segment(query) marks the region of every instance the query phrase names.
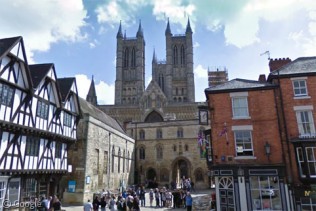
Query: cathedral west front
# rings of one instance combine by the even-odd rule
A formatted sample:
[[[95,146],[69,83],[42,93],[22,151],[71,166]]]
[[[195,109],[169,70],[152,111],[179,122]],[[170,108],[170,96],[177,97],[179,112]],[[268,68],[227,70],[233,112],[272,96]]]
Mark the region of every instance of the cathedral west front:
[[[193,67],[193,50],[192,31],[189,20],[184,35],[173,35],[168,19],[165,32],[166,46],[166,60],[158,61],[154,50],[152,60],[152,80],[145,88],[145,37],[140,23],[135,37],[127,37],[122,32],[122,25],[120,24],[117,35],[115,95],[115,105],[97,105],[99,109],[117,120],[125,130],[127,134],[135,140],[135,148],[134,152],[135,164],[134,184],[149,184],[156,183],[160,186],[170,185],[172,181],[179,183],[181,177],[190,178],[194,183],[196,188],[207,188],[210,184],[206,161],[205,144],[207,137],[205,137],[205,142],[199,142],[198,137],[206,130],[210,129],[208,125],[199,125],[198,106],[204,104],[195,101],[195,91]],[[89,91],[86,100],[96,105],[96,94]]]

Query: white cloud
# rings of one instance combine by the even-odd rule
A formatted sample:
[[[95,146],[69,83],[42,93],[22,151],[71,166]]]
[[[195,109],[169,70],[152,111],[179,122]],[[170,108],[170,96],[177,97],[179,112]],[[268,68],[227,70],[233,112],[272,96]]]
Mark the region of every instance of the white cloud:
[[[114,104],[114,100],[115,86],[114,84],[108,84],[103,81],[99,81],[97,84],[95,80],[95,87],[97,95],[98,103],[99,104]],[[77,74],[79,75],[75,75],[76,80],[78,89],[78,94],[81,98],[86,99],[90,86],[91,82],[91,78],[90,80],[87,75],[81,74]]]
[[[114,103],[115,85],[113,84],[108,84],[103,81],[101,81],[97,84],[95,84],[96,88],[97,96],[98,100],[98,104],[109,104],[113,105]]]
[[[0,33],[0,37],[4,37],[23,36],[24,42],[26,46],[27,55],[32,62],[33,51],[47,51],[52,43],[62,40],[63,41],[72,41],[72,42],[84,39],[86,35],[81,33],[81,28],[86,25],[85,20],[87,13],[83,6],[82,1],[74,0],[65,1],[63,0],[45,1],[31,0],[26,1],[22,0],[9,1],[5,0],[0,0],[0,24],[1,28]]]
[[[208,76],[208,70],[204,68],[203,67],[203,66],[199,64],[196,68],[195,66],[194,72],[195,78],[201,78],[205,79],[206,78],[207,80]]]
[[[190,17],[192,30],[194,31],[195,27],[194,20],[193,14],[196,9],[195,5],[190,3],[185,4],[180,0],[166,0],[160,1],[162,0],[157,0],[153,2],[153,14],[156,16],[157,20],[166,20],[166,18],[169,18],[172,22],[173,23],[177,23],[181,24],[183,28],[185,28],[187,24],[187,20],[189,16]]]

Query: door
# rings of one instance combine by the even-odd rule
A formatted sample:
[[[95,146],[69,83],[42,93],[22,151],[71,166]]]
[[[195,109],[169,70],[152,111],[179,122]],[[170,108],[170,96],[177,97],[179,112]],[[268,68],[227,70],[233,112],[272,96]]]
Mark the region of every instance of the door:
[[[222,211],[235,211],[234,194],[233,177],[223,177],[219,178],[219,191],[220,209]]]

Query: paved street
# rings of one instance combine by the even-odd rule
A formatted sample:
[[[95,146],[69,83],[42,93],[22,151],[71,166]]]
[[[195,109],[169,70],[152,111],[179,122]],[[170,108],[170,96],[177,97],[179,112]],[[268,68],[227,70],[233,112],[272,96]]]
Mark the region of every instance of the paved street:
[[[153,211],[172,210],[186,210],[183,208],[179,208],[175,209],[169,208],[163,208],[149,207],[149,197],[148,190],[145,196],[146,198],[146,205],[145,207],[141,207],[141,211],[148,211],[155,210]],[[198,197],[210,194],[214,191],[209,189],[207,190],[200,190],[202,191],[197,190],[196,192],[191,192],[192,198],[193,196],[193,201]],[[76,211],[83,210],[83,206],[67,206],[69,207],[64,207],[61,209],[68,211]],[[155,205],[155,202],[152,203]],[[108,208],[105,210],[109,210]]]

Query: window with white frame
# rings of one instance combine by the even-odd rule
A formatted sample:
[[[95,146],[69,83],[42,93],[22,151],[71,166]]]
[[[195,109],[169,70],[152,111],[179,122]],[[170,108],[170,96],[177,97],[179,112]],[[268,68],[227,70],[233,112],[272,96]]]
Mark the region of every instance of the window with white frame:
[[[301,111],[296,111],[296,114],[298,126],[300,136],[309,135],[315,135],[315,128],[313,119],[313,115],[311,110],[303,110]]]
[[[236,130],[235,129],[234,134],[236,149],[236,156],[253,156],[253,147],[252,138],[252,134],[250,130]]]
[[[2,210],[4,202],[6,190],[6,181],[0,180],[0,210]]]
[[[265,176],[261,175],[259,176],[250,176],[249,178],[250,186],[250,190],[252,201],[253,211],[259,210],[284,210],[282,209],[281,196],[279,186],[279,181],[278,177],[274,176]]]
[[[308,169],[308,172],[310,176],[311,177],[315,178],[316,176],[316,147],[306,147],[305,150],[306,148],[306,153]]]
[[[247,96],[234,96],[236,97],[232,97],[232,103],[233,117],[236,118],[244,118],[249,117],[248,106]]]
[[[303,96],[307,96],[307,91],[306,80],[304,79],[297,79],[299,80],[294,80],[292,81],[293,85],[294,96],[298,97]]]
[[[301,203],[302,209],[300,210],[316,210],[316,200],[311,197],[301,197]]]
[[[20,178],[12,178],[9,183],[8,186],[8,193],[7,191],[8,196],[8,200],[11,202],[19,201],[20,185]]]
[[[296,148],[297,157],[299,168],[299,170],[300,176],[305,178],[306,176],[305,172],[304,171],[304,170],[306,166],[304,159],[303,152],[302,148],[301,147],[297,147],[299,148]]]

